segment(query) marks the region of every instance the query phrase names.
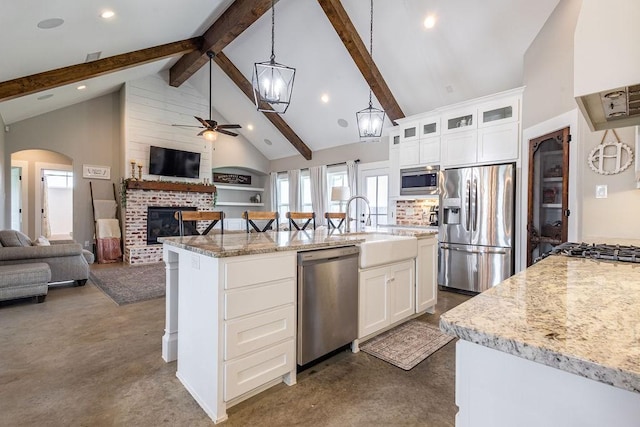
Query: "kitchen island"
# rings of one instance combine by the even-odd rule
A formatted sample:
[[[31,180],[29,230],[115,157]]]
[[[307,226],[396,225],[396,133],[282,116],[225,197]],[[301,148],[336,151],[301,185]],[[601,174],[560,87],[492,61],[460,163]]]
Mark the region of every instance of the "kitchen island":
[[[296,256],[299,251],[358,245],[368,240],[377,241],[386,237],[380,230],[375,233],[349,233],[329,232],[325,230],[257,233],[231,233],[197,236],[163,238],[163,254],[166,266],[166,320],[165,333],[162,339],[162,358],[168,362],[178,359],[177,377],[214,422],[225,421],[227,408],[280,382],[292,385],[296,382],[296,347],[297,271]],[[435,259],[435,231],[431,230],[389,230],[385,233],[415,237],[434,248],[431,260]],[[435,296],[436,280],[431,280],[431,287]]]
[[[443,331],[460,338],[456,345],[456,404],[460,407],[455,421],[458,427],[477,426],[638,426],[640,422],[640,268],[638,264],[572,258],[556,255],[547,258],[442,315],[439,324]]]

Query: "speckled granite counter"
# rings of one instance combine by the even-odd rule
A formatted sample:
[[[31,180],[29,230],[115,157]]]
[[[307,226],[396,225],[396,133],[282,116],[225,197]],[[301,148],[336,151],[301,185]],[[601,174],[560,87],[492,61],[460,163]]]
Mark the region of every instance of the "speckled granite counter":
[[[461,339],[636,393],[640,392],[640,265],[631,263],[616,263],[558,256],[551,256],[442,315],[440,321],[440,329]]]
[[[164,237],[157,239],[162,243],[216,258],[244,255],[267,253],[279,251],[296,251],[316,249],[337,246],[353,245],[363,242],[366,234],[372,233],[405,236],[413,236],[417,238],[425,238],[434,236],[438,231],[424,229],[384,228],[369,228],[364,232],[351,233],[329,232],[325,230],[309,231],[288,231],[259,233],[229,232],[222,234],[211,234],[204,236],[172,237]]]

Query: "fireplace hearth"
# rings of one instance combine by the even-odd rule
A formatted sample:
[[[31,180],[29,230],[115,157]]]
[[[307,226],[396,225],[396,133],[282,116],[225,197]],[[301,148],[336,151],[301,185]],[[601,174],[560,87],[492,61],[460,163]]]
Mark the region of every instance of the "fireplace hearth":
[[[148,207],[147,212],[147,245],[158,244],[157,237],[179,236],[179,223],[174,217],[175,211],[196,211],[197,207]],[[184,221],[185,235],[191,235],[196,234],[196,221]]]

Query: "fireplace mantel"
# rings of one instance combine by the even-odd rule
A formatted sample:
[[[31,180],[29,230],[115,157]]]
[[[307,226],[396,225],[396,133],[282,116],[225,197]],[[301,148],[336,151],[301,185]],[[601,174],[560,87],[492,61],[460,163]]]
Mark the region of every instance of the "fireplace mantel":
[[[194,183],[184,183],[172,182],[154,181],[126,180],[126,189],[152,190],[161,191],[179,191],[186,192],[209,193],[216,193],[216,187],[213,185],[209,185]]]

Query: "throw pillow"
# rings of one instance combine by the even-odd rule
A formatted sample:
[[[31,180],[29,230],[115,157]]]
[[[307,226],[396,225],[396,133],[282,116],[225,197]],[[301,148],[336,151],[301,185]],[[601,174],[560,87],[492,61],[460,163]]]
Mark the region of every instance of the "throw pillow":
[[[31,246],[32,244],[30,238],[23,233],[19,231],[13,230],[0,230],[0,241],[4,247],[12,247]]]
[[[48,239],[43,236],[39,236],[34,242],[33,240],[33,245],[36,246],[49,246],[51,245]]]

